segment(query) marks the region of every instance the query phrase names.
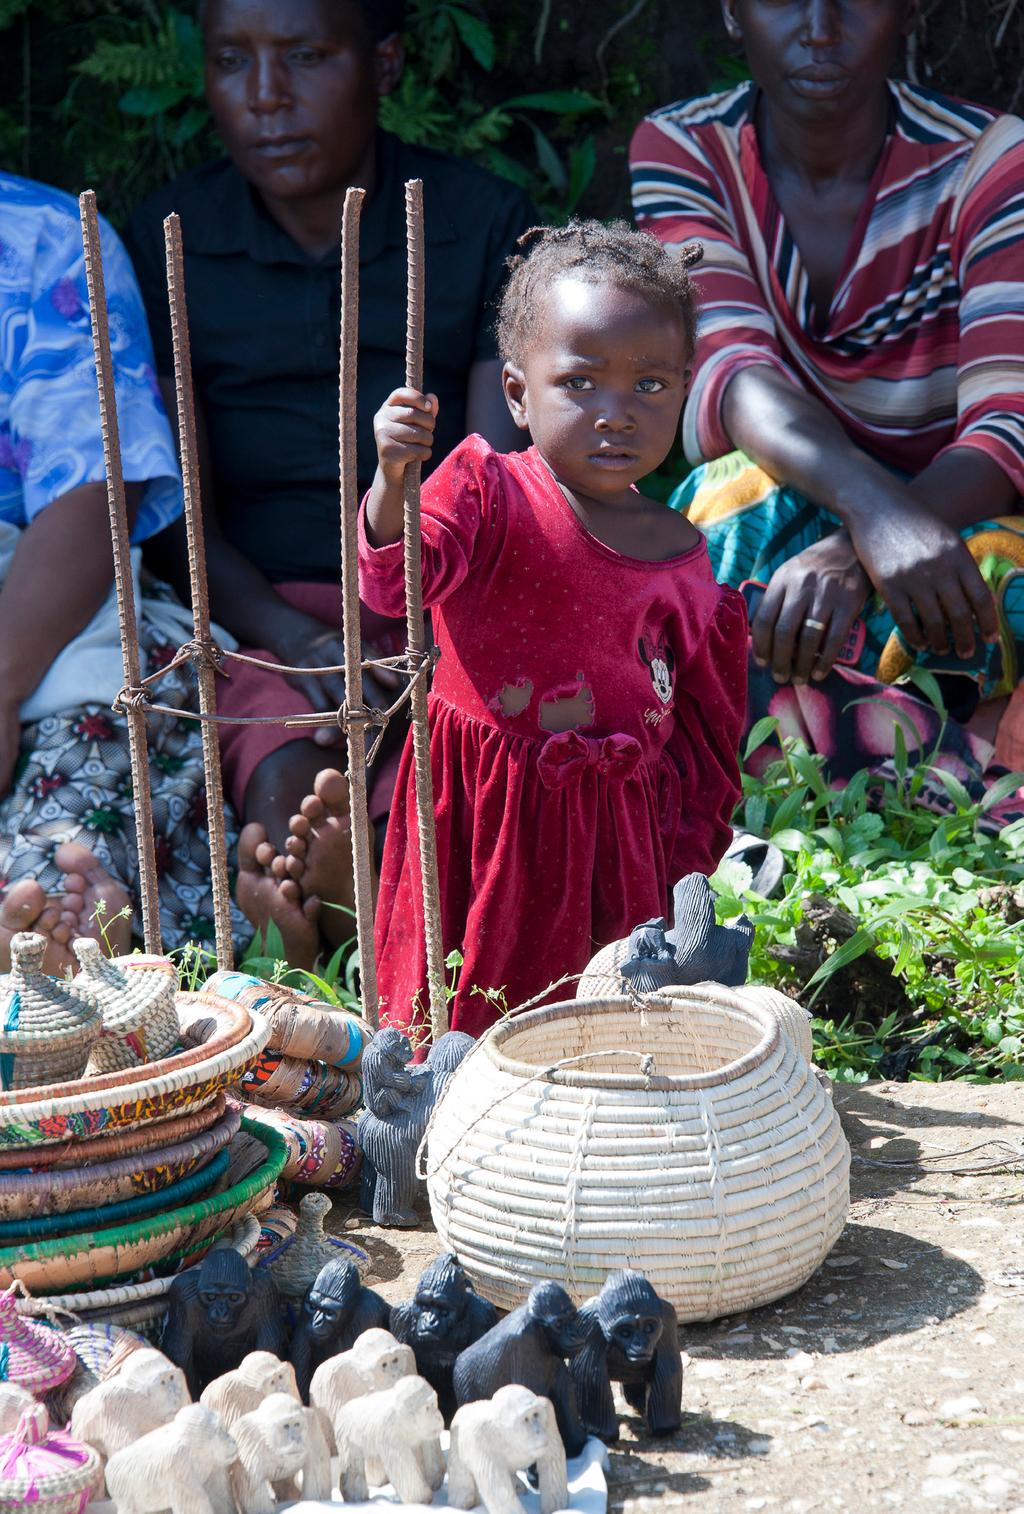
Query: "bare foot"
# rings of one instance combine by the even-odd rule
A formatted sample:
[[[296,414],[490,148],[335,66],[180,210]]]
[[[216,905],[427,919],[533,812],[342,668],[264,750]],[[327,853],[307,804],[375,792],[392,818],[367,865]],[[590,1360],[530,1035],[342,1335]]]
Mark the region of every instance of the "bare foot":
[[[320,901],[314,896],[304,896],[299,884],[291,878],[275,876],[274,865],[278,855],[268,839],[265,828],[256,822],[243,826],[239,837],[236,897],[239,908],[258,930],[264,931],[271,920],[280,932],[287,961],[293,967],[313,968],[318,954]]]
[[[62,897],[48,899],[39,884],[31,879],[24,879],[12,885],[0,899],[0,971],[7,972],[11,968],[10,938],[19,931],[31,931],[48,937],[48,945],[43,960],[43,971],[56,976],[63,976],[68,969],[78,967],[70,948],[70,941],[79,934],[83,901],[81,891],[70,891]]]
[[[348,782],[341,772],[327,767],[316,776],[313,794],[303,800],[300,814],[293,816],[289,823],[290,834],[285,844],[285,854],[273,863],[275,875],[295,879],[305,897],[314,896],[323,903],[319,928],[331,946],[335,948],[353,937],[354,883]]]
[[[98,940],[108,955],[115,956],[125,954],[130,950],[132,933],[131,900],[127,890],[109,874],[91,851],[76,841],[58,845],[54,853],[54,860],[65,876],[65,891],[82,896],[81,918],[77,933]]]

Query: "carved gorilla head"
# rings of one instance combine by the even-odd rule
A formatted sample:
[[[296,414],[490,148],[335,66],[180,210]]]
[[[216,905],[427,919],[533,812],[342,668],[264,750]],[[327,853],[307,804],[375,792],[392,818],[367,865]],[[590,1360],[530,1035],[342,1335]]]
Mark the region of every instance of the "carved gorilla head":
[[[309,1318],[309,1331],[316,1340],[329,1340],[346,1325],[360,1294],[361,1282],[356,1265],[347,1261],[331,1261],[322,1268],[306,1297],[304,1308]]]
[[[629,1270],[622,1270],[609,1275],[595,1302],[598,1321],[607,1344],[633,1364],[645,1364],[653,1359],[663,1332],[663,1306],[652,1286],[643,1275]]]
[[[214,1334],[225,1335],[234,1332],[253,1291],[252,1275],[245,1261],[237,1251],[226,1248],[210,1252],[201,1264],[197,1287],[197,1297],[205,1313],[207,1325]]]
[[[565,1290],[559,1285],[552,1282],[545,1282],[536,1285],[531,1291],[528,1302],[531,1319],[542,1325],[549,1344],[553,1352],[566,1357],[574,1355],[583,1345],[585,1337],[577,1310]]]
[[[452,1253],[446,1253],[429,1265],[421,1275],[415,1293],[416,1318],[415,1337],[418,1342],[442,1342],[448,1339],[453,1328],[463,1315],[470,1292],[469,1282],[463,1269]]]
[[[378,1073],[389,1067],[393,1070],[404,1069],[412,1056],[411,1044],[406,1036],[395,1027],[384,1027],[375,1034],[364,1052],[363,1063],[365,1068],[366,1058],[370,1058],[371,1064]]]

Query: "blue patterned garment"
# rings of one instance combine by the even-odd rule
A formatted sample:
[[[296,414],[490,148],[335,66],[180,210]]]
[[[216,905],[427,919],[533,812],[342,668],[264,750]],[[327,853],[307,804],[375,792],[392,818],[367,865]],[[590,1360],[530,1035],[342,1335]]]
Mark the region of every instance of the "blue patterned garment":
[[[76,200],[56,189],[0,172],[0,519],[22,528],[55,499],[85,483],[105,478],[79,214]],[[181,514],[182,500],[176,452],[157,388],[149,332],[134,273],[121,241],[106,223],[101,223],[103,262],[110,326],[124,480],[146,483],[132,536],[136,542],[151,536]]]

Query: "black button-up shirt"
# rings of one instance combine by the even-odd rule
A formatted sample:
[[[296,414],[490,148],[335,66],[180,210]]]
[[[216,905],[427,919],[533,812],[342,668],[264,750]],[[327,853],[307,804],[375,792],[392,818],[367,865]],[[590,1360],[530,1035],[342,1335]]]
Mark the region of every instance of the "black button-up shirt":
[[[338,372],[340,309],[340,251],[313,259],[275,222],[243,176],[226,159],[188,173],[148,198],[134,214],[126,237],[149,315],[158,373],[170,375],[173,367],[166,289],[163,217],[176,210],[181,219],[194,384],[209,430],[217,515],[226,536],[274,581],[335,579],[339,562]],[[358,467],[361,490],[369,486],[376,464],[372,416],[393,389],[404,383],[406,291],[405,180],[423,178],[425,212],[425,388],[440,397],[433,462],[440,462],[464,436],[468,375],[475,361],[495,358],[493,323],[506,259],[535,215],[521,190],[473,165],[379,134],[377,190],[363,208],[360,248]]]

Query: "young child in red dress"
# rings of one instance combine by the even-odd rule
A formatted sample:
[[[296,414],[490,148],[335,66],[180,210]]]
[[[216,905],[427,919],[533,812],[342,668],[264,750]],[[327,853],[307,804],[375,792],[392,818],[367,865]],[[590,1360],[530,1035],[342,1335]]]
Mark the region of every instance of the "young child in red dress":
[[[596,949],[670,908],[670,886],[686,872],[713,872],[730,839],[730,817],[740,792],[737,752],[746,692],[746,616],[739,594],[714,582],[703,537],[684,517],[638,491],[635,483],[664,461],[677,434],[693,347],[694,289],[686,270],[700,252],[680,255],[622,224],[579,223],[538,233],[529,254],[514,261],[498,319],[505,393],[512,415],[534,442],[528,451],[499,456],[480,436],[470,436],[431,475],[422,493],[423,586],[440,652],[429,703],[444,948],[464,955],[451,1026],[477,1036],[501,1010],[477,989],[501,990],[510,1009],[584,966]],[[416,1032],[427,1000],[411,741],[403,755],[383,861],[375,929],[382,1019]],[[430,458],[436,398],[402,388],[392,394],[374,419],[380,465],[361,514],[360,581],[364,602],[386,616],[403,614],[403,475],[408,463]]]

